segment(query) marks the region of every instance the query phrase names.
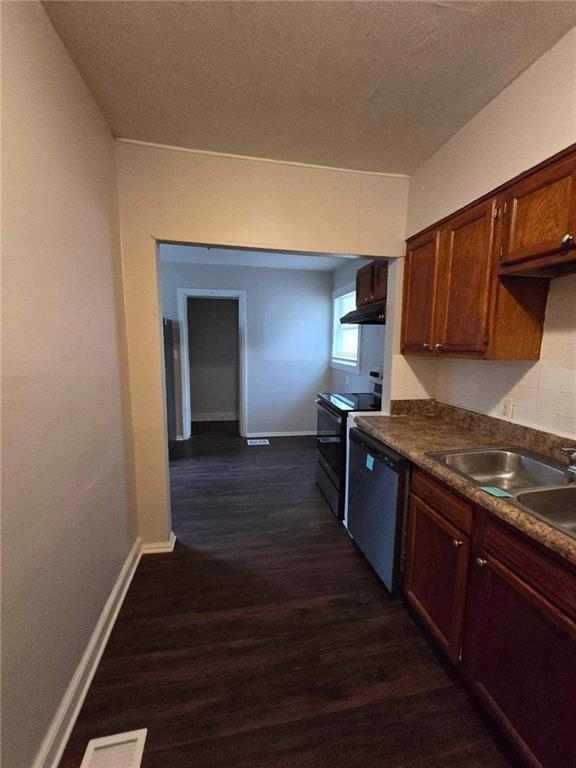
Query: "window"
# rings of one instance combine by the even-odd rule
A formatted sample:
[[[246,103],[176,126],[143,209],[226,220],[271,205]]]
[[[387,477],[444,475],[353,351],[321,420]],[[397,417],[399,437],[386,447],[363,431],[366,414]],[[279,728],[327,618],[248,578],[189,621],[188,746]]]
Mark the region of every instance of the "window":
[[[360,326],[356,325],[340,324],[340,318],[356,308],[356,294],[354,286],[350,285],[333,293],[333,331],[331,367],[354,373],[359,372]]]

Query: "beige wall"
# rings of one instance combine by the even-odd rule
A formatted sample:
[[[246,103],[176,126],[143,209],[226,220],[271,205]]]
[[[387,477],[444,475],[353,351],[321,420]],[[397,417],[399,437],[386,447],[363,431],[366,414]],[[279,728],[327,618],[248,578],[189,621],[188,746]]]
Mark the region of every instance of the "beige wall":
[[[135,536],[128,524],[113,261],[117,260],[117,216],[114,145],[108,129],[39,3],[2,3],[3,41],[3,282],[6,289],[3,299],[3,613],[3,724],[2,765],[11,768],[29,768],[77,666]]]
[[[576,28],[538,60],[456,134],[413,174],[410,183],[408,214],[408,233],[413,234],[517,174],[576,141],[576,32]],[[495,415],[501,415],[502,400],[510,394],[515,402],[514,421],[576,437],[576,283],[572,277],[552,282],[547,311],[541,361],[537,363],[492,363],[465,361],[430,361],[395,356],[391,388],[393,397],[418,397],[435,396],[440,400]]]
[[[155,240],[168,240],[260,248],[396,256],[403,251],[408,180],[404,178],[321,169],[287,164],[219,156],[119,142],[118,150],[122,253],[124,270],[137,503],[142,536],[148,541],[167,540],[170,522],[163,407],[162,402],[161,338]]]

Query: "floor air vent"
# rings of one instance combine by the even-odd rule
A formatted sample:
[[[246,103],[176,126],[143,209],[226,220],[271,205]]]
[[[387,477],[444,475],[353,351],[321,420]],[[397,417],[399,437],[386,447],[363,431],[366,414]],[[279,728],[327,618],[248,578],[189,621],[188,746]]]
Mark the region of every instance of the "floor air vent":
[[[270,443],[268,439],[248,439],[246,443],[250,446],[269,445]]]
[[[147,731],[147,729],[143,729],[90,740],[80,768],[140,768]]]

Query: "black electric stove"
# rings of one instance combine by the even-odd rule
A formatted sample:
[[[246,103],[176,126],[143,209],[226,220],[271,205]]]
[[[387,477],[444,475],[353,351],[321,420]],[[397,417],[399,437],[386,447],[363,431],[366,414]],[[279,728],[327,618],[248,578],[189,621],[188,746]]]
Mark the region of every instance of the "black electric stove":
[[[373,393],[319,393],[318,399],[340,412],[344,413],[356,411],[379,411],[381,408],[381,398],[377,395]]]
[[[342,521],[344,517],[346,474],[346,454],[347,416],[350,412],[381,411],[381,385],[376,384],[377,393],[319,393],[316,398],[317,414],[317,452],[316,481],[338,520]]]

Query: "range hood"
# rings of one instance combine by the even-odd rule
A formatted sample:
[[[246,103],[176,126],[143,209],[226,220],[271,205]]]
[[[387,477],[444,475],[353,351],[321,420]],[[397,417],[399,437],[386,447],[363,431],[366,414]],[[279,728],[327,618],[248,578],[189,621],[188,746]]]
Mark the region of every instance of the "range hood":
[[[346,324],[371,325],[384,325],[386,321],[386,301],[380,301],[362,306],[348,313],[340,318],[340,324]]]

